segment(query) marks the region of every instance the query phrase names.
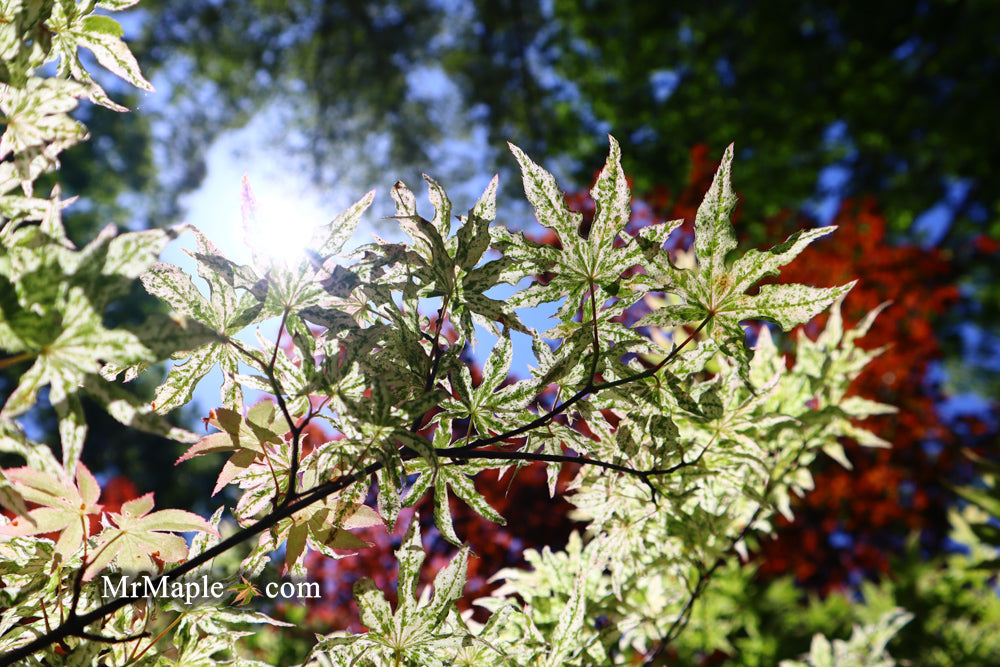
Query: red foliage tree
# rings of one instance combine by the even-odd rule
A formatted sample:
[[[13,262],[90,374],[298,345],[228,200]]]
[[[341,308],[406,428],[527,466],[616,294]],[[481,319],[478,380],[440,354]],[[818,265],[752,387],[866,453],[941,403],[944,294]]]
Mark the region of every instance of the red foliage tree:
[[[884,348],[855,381],[851,393],[897,406],[899,413],[872,418],[873,430],[893,446],[884,450],[863,449],[851,442],[844,443],[855,470],[823,464],[816,470],[816,489],[800,502],[794,522],[781,528],[778,539],[762,546],[761,571],[764,575],[792,571],[800,582],[825,590],[888,570],[888,556],[899,549],[907,535],[919,532],[926,550],[939,551],[948,532],[947,509],[953,499],[945,484],[968,481],[971,471],[960,449],[973,443],[963,440],[961,429],[945,422],[937,408],[945,394],[931,369],[944,357],[935,322],[960,299],[951,262],[942,250],[887,242],[886,222],[873,199],[844,201],[833,222],[841,227],[831,239],[819,242],[808,262],[797,260],[787,267],[780,279],[789,282],[808,280],[821,265],[825,280],[834,283],[850,274],[861,279],[844,303],[845,323],[852,325],[885,300],[891,302],[861,342],[863,348]],[[805,327],[806,335],[816,335],[823,321],[818,320]],[[785,228],[801,223],[800,218],[782,221]]]

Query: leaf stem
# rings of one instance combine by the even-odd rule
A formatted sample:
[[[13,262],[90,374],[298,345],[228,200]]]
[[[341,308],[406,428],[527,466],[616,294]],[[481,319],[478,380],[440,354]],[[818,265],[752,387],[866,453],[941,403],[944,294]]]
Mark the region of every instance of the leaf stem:
[[[23,352],[0,360],[0,370],[32,358],[36,355],[31,352]]]
[[[182,619],[186,612],[180,612],[167,627],[154,638],[152,638],[148,645],[143,650],[133,657],[130,657],[125,667],[136,662],[158,642]]]

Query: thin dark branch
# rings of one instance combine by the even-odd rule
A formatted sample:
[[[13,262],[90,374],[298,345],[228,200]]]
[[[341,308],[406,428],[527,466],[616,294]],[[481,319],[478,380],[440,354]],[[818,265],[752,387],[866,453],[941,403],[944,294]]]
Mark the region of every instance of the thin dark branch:
[[[672,625],[658,643],[656,648],[647,660],[643,663],[643,667],[653,667],[656,661],[670,643],[677,638],[688,622],[693,606],[703,593],[714,573],[726,562],[726,557],[732,553],[740,542],[744,540],[764,509],[763,502],[756,509],[750,519],[730,545],[716,560],[709,569],[700,573],[694,590]],[[783,478],[800,467],[801,458],[807,448],[808,438],[798,450],[784,473],[777,478],[770,478],[761,497],[766,498],[773,489],[777,481]]]
[[[451,452],[445,449],[438,449],[436,454],[454,459],[471,460],[491,459],[496,460],[517,460],[533,462],[574,463],[589,465],[624,473],[646,480],[651,477],[670,474],[684,467],[691,465],[692,461],[682,461],[668,468],[661,469],[641,470],[627,466],[582,456],[559,455],[518,451],[500,451],[496,450]]]
[[[442,298],[442,302],[438,314],[438,319],[432,347],[433,364],[425,385],[425,391],[430,391],[433,386],[437,371],[440,359],[440,348],[439,344],[445,318],[449,304],[451,294],[447,294]]]
[[[750,519],[738,535],[724,552],[720,554],[708,569],[700,572],[695,587],[681,611],[648,659],[643,663],[643,667],[652,667],[669,644],[676,639],[688,623],[693,606],[705,591],[708,584],[718,569],[728,561],[728,556],[734,552],[738,544],[747,537],[752,526],[756,521],[763,510],[763,505],[759,505]]]
[[[498,435],[480,438],[468,444],[453,448],[439,450],[439,454],[450,455],[458,452],[469,451],[502,442],[542,426],[551,421],[570,407],[590,394],[606,389],[612,388],[653,376],[668,363],[677,357],[682,349],[706,326],[711,319],[710,314],[698,326],[681,344],[677,346],[657,365],[635,375],[613,381],[596,384],[590,382],[583,388],[564,402],[556,406],[549,412],[536,418],[527,424]]]
[[[436,379],[442,353],[440,345],[440,337],[442,332],[444,319],[447,311],[451,295],[447,294],[442,299],[441,306],[438,311],[437,324],[435,334],[431,340],[432,346],[429,359],[430,363],[425,381],[424,392],[426,393],[432,390]],[[421,415],[413,419],[410,429],[414,433],[418,431],[425,415]],[[403,447],[404,451],[409,451],[409,448]]]
[[[593,387],[594,391],[612,388],[640,379],[653,376],[667,364],[677,357],[683,348],[697,336],[712,319],[712,315],[708,315],[701,322],[693,332],[678,345],[674,347],[668,355],[656,365],[642,372],[635,375],[613,381],[601,383]]]
[[[291,459],[288,477],[288,487],[284,498],[280,504],[285,506],[296,497],[296,483],[300,460],[300,446],[301,434],[309,420],[307,419],[301,424],[296,423],[291,414],[284,399],[282,390],[274,372],[277,356],[280,346],[281,337],[286,325],[289,310],[287,305],[283,312],[270,364],[264,368],[270,382],[280,409],[289,427],[292,436],[291,441]],[[303,359],[301,363],[314,363],[310,360]],[[281,490],[276,488],[276,499]]]
[[[75,616],[82,590],[83,578],[88,565],[87,560],[87,555],[88,549],[86,537],[89,536],[85,526],[84,537],[84,549],[83,562],[77,571],[74,577],[72,594],[69,615]],[[81,517],[83,521],[87,521],[87,518]]]
[[[280,346],[281,336],[287,320],[288,310],[286,309],[282,317],[270,363],[265,362],[252,350],[247,349],[235,339],[227,340],[230,344],[257,364],[265,374],[271,386],[277,404],[290,430],[292,447],[288,489],[284,497],[280,502],[276,501],[274,506],[283,506],[289,504],[297,496],[295,486],[300,460],[300,448],[301,434],[310,421],[309,417],[300,424],[296,422],[291,414],[283,395],[283,391],[274,372],[277,356]],[[276,488],[276,500],[281,489]]]

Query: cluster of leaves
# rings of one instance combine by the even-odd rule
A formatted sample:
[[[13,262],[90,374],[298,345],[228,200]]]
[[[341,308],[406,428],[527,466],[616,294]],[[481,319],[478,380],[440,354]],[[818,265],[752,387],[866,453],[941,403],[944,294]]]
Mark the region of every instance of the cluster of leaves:
[[[996,435],[996,425],[973,417],[964,425],[957,420],[946,421],[939,408],[948,393],[930,369],[942,360],[942,344],[936,323],[959,299],[952,263],[938,250],[905,245],[892,246],[885,242],[885,220],[871,201],[845,202],[836,219],[844,231],[844,244],[820,244],[816,251],[832,276],[856,275],[863,281],[845,302],[845,317],[855,322],[879,302],[891,302],[864,342],[865,348],[884,350],[859,377],[852,390],[855,395],[894,404],[900,409],[898,416],[874,418],[868,426],[892,448],[866,451],[854,438],[843,443],[854,468],[851,472],[830,464],[816,471],[820,490],[804,499],[793,523],[781,529],[779,540],[766,546],[762,554],[767,575],[792,570],[801,582],[824,590],[888,571],[890,554],[900,552],[909,534],[919,531],[924,548],[933,554],[944,548],[951,525],[947,509],[955,503],[949,485],[970,483],[977,471],[960,453],[964,446],[983,453]],[[780,279],[800,279],[811,269],[796,261]]]
[[[793,261],[778,279],[806,283],[860,277],[860,282],[844,300],[844,319],[857,323],[868,312],[889,301],[887,313],[874,321],[861,346],[880,352],[853,381],[849,394],[900,406],[900,413],[871,420],[868,428],[892,448],[867,449],[852,438],[842,438],[843,453],[830,450],[845,467],[821,458],[812,466],[817,488],[794,502],[794,520],[779,519],[776,539],[759,543],[753,572],[767,582],[785,573],[794,573],[797,583],[824,593],[855,585],[860,577],[887,577],[882,586],[902,589],[903,583],[892,584],[903,568],[917,569],[928,579],[941,576],[939,562],[926,557],[943,549],[955,522],[947,511],[953,502],[948,486],[969,481],[971,473],[987,474],[983,481],[993,481],[991,464],[978,456],[995,436],[994,428],[980,418],[945,424],[935,404],[942,399],[941,387],[929,377],[929,365],[943,356],[934,320],[959,298],[949,260],[940,250],[887,243],[884,218],[870,200],[845,203],[835,220],[841,232],[812,251],[817,261]],[[510,488],[478,480],[480,489],[508,520],[508,526],[496,527],[458,503],[451,504],[455,523],[463,526],[459,533],[480,557],[472,561],[463,608],[496,589],[500,582],[488,583],[476,574],[526,565],[519,547],[563,549],[569,532],[582,525],[569,518],[568,507],[547,506],[545,475],[536,467],[522,470]],[[710,186],[715,167],[702,144],[692,148],[689,183],[675,195],[659,189],[645,199],[634,199],[627,231],[633,233],[664,218],[685,220],[671,240],[677,256],[690,246],[700,193]],[[334,593],[328,599],[313,601],[308,610],[311,623],[357,627],[357,611],[346,606],[353,580],[366,575],[388,582],[387,560],[360,556],[335,562],[314,562],[309,574]],[[589,229],[595,214],[594,200],[583,191],[566,196],[570,208],[583,214],[582,229]],[[809,226],[808,218],[780,215],[765,222],[770,233]],[[995,517],[1000,513],[983,490],[964,486],[957,491]],[[793,653],[768,652],[742,643],[735,655],[769,655],[765,663]],[[916,561],[900,561],[904,543],[917,530],[923,551],[906,550]],[[383,532],[366,535],[383,555],[391,552],[391,540]],[[443,540],[432,540],[428,549],[443,562],[454,549]],[[980,540],[995,541],[995,529],[986,521],[972,524]],[[627,309],[626,320],[637,320],[650,309],[644,300]],[[974,657],[960,652],[981,640],[954,643],[945,655],[961,655],[966,662]],[[795,642],[778,640],[780,620],[767,628],[767,641],[791,647]],[[560,247],[558,236],[552,231],[531,235],[536,242]],[[822,319],[816,317],[803,331],[813,339],[819,334]],[[930,607],[910,597],[900,604],[910,610]],[[974,469],[958,453],[963,443],[977,464]],[[738,632],[755,620],[751,616],[730,625]],[[571,427],[590,435],[586,420],[576,420]],[[878,444],[867,431],[858,432],[867,444]],[[983,582],[969,578],[970,590],[980,590]],[[737,607],[751,610],[750,601],[743,599]],[[718,655],[734,659],[731,647]],[[481,608],[474,607],[477,619],[484,620]],[[798,606],[794,595],[786,608]],[[972,627],[989,623],[971,619]],[[577,468],[564,463],[565,474]],[[430,501],[417,506],[429,511]]]
[[[35,199],[33,177],[57,166],[54,155],[84,134],[66,115],[80,97],[114,106],[79,65],[77,46],[90,48],[106,68],[145,86],[113,20],[91,12],[133,2],[60,2],[3,4],[7,160],[0,257],[4,287],[0,313],[1,363],[28,367],[0,414],[3,450],[21,456],[27,465],[3,471],[2,504],[17,516],[1,525],[0,664],[204,664],[231,658],[249,665],[235,646],[247,622],[275,622],[259,613],[208,606],[180,609],[178,601],[101,600],[98,575],[148,573],[156,585],[211,573],[230,588],[237,603],[252,597],[253,583],[284,545],[284,571],[300,576],[309,551],[333,558],[367,546],[351,529],[396,521],[403,507],[433,497],[435,527],[445,539],[458,543],[449,506],[453,496],[494,522],[503,520],[476,489],[471,477],[490,468],[502,475],[530,462],[549,463],[553,490],[559,463],[579,464],[570,499],[587,530],[571,537],[564,552],[528,553],[534,571],[504,571],[504,587],[478,603],[491,613],[484,625],[460,614],[455,605],[466,582],[467,547],[441,569],[420,596],[415,588],[425,554],[415,518],[398,552],[400,587],[395,610],[367,578],[354,585],[365,634],[322,633],[306,660],[312,664],[606,664],[656,661],[687,625],[719,568],[746,552],[750,534],[772,532],[776,514],[791,515],[790,498],[813,486],[808,467],[819,451],[839,449],[838,438],[860,432],[850,419],[891,409],[846,395],[847,386],[874,354],[855,347],[877,313],[845,332],[837,306],[818,340],[801,339],[791,368],[763,328],[751,353],[740,321],[763,318],[787,329],[805,322],[844,296],[852,285],[821,289],[798,285],[756,285],[833,228],[797,232],[771,250],[735,256],[730,146],[695,217],[693,255],[676,265],[665,246],[677,222],[626,233],[632,200],[615,139],[592,192],[596,215],[588,227],[569,209],[553,177],[514,146],[526,194],[540,222],[558,236],[557,248],[494,224],[496,178],[452,233],[452,205],[440,184],[426,176],[433,217],[421,217],[413,193],[400,182],[391,192],[408,243],[373,242],[356,251],[349,266],[338,255],[373,199],[373,192],[318,230],[298,265],[274,264],[258,253],[248,265],[225,258],[197,229],[194,257],[207,297],[180,268],[154,260],[165,242],[187,228],[118,234],[111,227],[81,250],[71,246],[61,226],[59,193]],[[192,445],[181,459],[223,452],[231,456],[218,475],[217,489],[233,487],[239,500],[228,509],[239,527],[222,538],[223,506],[208,520],[177,510],[155,511],[149,494],[123,503],[118,512],[101,513],[99,483],[79,460],[85,429],[78,397],[86,392],[126,426],[147,428]],[[196,385],[216,363],[224,374],[219,406],[205,421],[217,431],[199,440],[163,421],[162,414],[188,401]],[[174,312],[129,328],[105,326],[102,314],[138,278]],[[21,428],[44,388],[60,417],[61,461]],[[122,383],[167,357],[175,363],[150,406],[139,401]],[[514,335],[530,336],[537,364],[526,379],[507,383]],[[524,325],[516,310],[545,303],[558,305],[556,325],[541,333]],[[463,352],[487,335],[497,339],[475,386]],[[212,560],[257,537],[233,573],[211,572]],[[278,340],[248,344],[236,334],[269,320],[278,320]],[[663,304],[637,323],[627,322],[626,310],[647,297]],[[336,435],[321,443],[304,441],[314,421],[325,422]],[[267,392],[274,400],[244,405],[244,387]],[[668,350],[647,333],[666,327],[676,329]],[[39,67],[58,58],[54,76],[34,78]],[[503,283],[514,288],[504,301],[487,294]],[[246,185],[245,215],[252,224],[254,197]],[[569,427],[568,419],[586,419],[588,433]],[[871,633],[880,637],[900,623],[887,621]],[[178,615],[155,639],[167,611]],[[550,390],[556,397],[547,409],[537,399]],[[851,653],[862,640],[830,650]],[[190,545],[177,532],[197,532]]]
[[[861,321],[872,309],[888,304],[860,346],[881,352],[853,382],[850,394],[898,406],[898,414],[873,418],[866,426],[892,448],[871,449],[850,437],[841,441],[850,467],[823,461],[813,468],[818,488],[798,502],[794,522],[780,522],[777,540],[761,545],[761,573],[769,577],[791,572],[804,585],[826,592],[887,571],[891,554],[900,552],[910,532],[920,531],[923,545],[931,554],[941,549],[951,528],[947,510],[954,499],[947,486],[968,483],[977,472],[959,452],[963,446],[982,454],[996,436],[996,423],[971,416],[946,422],[937,407],[948,394],[932,367],[943,360],[940,320],[963,299],[955,283],[958,264],[967,260],[938,250],[888,240],[886,220],[874,200],[845,201],[834,218],[839,234],[816,245],[810,257],[791,262],[774,281],[820,284],[858,278],[858,283],[844,301],[844,318],[849,324]],[[689,182],[675,194],[659,188],[635,204],[631,228],[636,229],[662,217],[685,219],[677,246],[690,246],[698,195],[711,181],[713,164],[704,144],[692,148]],[[783,213],[762,222],[769,236],[813,226],[810,217]],[[822,316],[803,328],[813,338],[822,325]],[[589,198],[577,196],[577,206],[586,214],[593,209]],[[754,233],[753,225],[738,225],[744,236]]]
[[[732,565],[719,571],[714,595],[705,599],[697,612],[699,627],[679,637],[670,655],[670,665],[771,665],[808,651],[812,646],[823,654],[823,642],[814,645],[816,634],[847,637],[853,626],[877,628],[880,620],[898,619],[897,609],[905,608],[913,617],[892,640],[888,646],[898,663],[946,667],[955,665],[988,667],[994,664],[1000,647],[1000,601],[995,592],[995,569],[982,567],[980,563],[996,553],[972,531],[981,518],[970,512],[953,513],[953,539],[970,549],[970,555],[958,553],[940,554],[928,560],[916,540],[910,540],[906,552],[891,559],[891,575],[877,582],[866,581],[856,588],[822,596],[805,592],[789,575],[778,579],[757,576],[756,567]],[[877,664],[871,657],[861,662],[835,662],[831,664]],[[830,664],[815,660],[813,664]]]
[[[839,234],[817,244],[810,257],[791,262],[774,281],[820,284],[858,278],[858,283],[844,301],[844,318],[850,325],[861,321],[873,308],[886,308],[860,345],[881,352],[852,383],[850,394],[898,406],[898,414],[873,418],[866,427],[892,448],[869,448],[852,438],[842,439],[845,455],[813,467],[818,488],[798,502],[793,523],[780,522],[777,540],[762,544],[761,573],[772,576],[791,571],[802,584],[826,592],[887,571],[890,555],[899,552],[912,531],[921,531],[923,546],[931,552],[940,550],[951,528],[947,510],[953,500],[946,485],[967,483],[976,472],[959,453],[964,446],[982,454],[997,431],[994,423],[973,417],[946,422],[937,407],[948,394],[931,370],[943,358],[939,319],[962,298],[955,283],[957,259],[937,249],[890,241],[886,235],[887,222],[873,200],[845,201],[834,219]],[[676,240],[678,249],[690,247],[699,194],[710,184],[714,165],[703,143],[691,149],[691,167],[687,184],[675,194],[660,187],[634,203],[629,229],[635,231],[662,217],[685,219]],[[811,218],[783,213],[762,222],[769,236],[813,226]],[[571,203],[587,217],[593,215],[593,200],[579,192]],[[802,328],[813,339],[822,327],[822,315]],[[755,230],[751,225],[737,225],[744,238]],[[644,304],[637,305],[632,317],[642,317]],[[880,444],[863,433],[864,445]]]

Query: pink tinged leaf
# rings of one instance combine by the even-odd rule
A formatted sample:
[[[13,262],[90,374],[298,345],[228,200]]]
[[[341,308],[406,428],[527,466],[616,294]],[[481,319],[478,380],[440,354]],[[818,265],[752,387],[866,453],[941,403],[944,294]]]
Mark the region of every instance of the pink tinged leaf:
[[[82,463],[77,463],[77,469],[76,480],[80,492],[81,498],[88,507],[95,506],[100,496],[100,487],[96,479],[86,466]]]
[[[119,567],[123,570],[134,573],[138,572],[147,571],[152,572],[153,568],[152,557],[131,540],[121,540],[118,547],[118,551],[116,557]]]
[[[376,510],[366,505],[359,505],[353,514],[352,514],[343,521],[342,527],[349,529],[379,526],[384,524],[384,521]]]
[[[71,485],[64,481],[58,480],[48,473],[42,472],[26,467],[5,470],[5,474],[10,481],[18,485],[23,497],[28,501],[48,504],[55,498],[71,498],[80,496]]]
[[[232,481],[236,475],[247,468],[253,461],[256,457],[256,452],[249,450],[239,450],[225,464],[218,478],[217,483],[212,493],[213,496]]]
[[[212,453],[232,451],[238,448],[230,434],[223,432],[211,434],[200,440],[191,447],[175,461],[175,465],[197,456]]]
[[[111,544],[111,535],[106,542],[100,542],[100,547],[93,557],[84,574],[83,581],[90,581],[97,573],[101,571],[114,559],[117,554],[116,543]],[[121,534],[117,531],[115,531],[116,536]],[[106,533],[100,537],[105,537]]]
[[[76,516],[68,515],[66,511],[50,507],[43,507],[30,510],[28,517],[19,517],[12,520],[9,524],[0,526],[0,535],[11,536],[28,536],[59,531],[66,527]]]
[[[86,467],[80,464],[77,469],[77,482],[83,490],[65,479],[58,479],[52,475],[25,467],[5,471],[5,475],[14,485],[25,500],[38,503],[44,506],[31,510],[27,519],[20,519],[0,528],[0,534],[25,536],[49,532],[62,531],[56,543],[56,552],[66,559],[82,545],[85,535],[89,534],[89,522],[86,515],[99,513],[102,507],[96,503],[100,493],[99,485]]]
[[[188,511],[173,509],[166,509],[141,517],[132,524],[136,530],[147,531],[160,531],[183,532],[193,531],[204,532],[219,536],[218,531],[207,521],[202,517]]]
[[[99,539],[100,547],[84,574],[84,580],[89,581],[117,557],[118,566],[129,571],[151,570],[153,565],[152,556],[163,562],[178,562],[184,560],[188,553],[187,543],[182,537],[165,533],[141,533],[133,532],[133,527],[125,529],[111,528],[102,533]]]
[[[249,181],[249,174],[244,174],[242,179],[241,202],[241,211],[242,225],[244,233],[244,238],[249,246],[249,240],[259,238],[259,227],[256,220],[256,201],[251,187]]]
[[[184,560],[188,554],[188,546],[184,538],[180,536],[166,533],[150,533],[141,535],[129,536],[129,541],[152,556],[164,562],[178,562]]]
[[[55,552],[63,556],[64,559],[68,559],[74,552],[82,546],[84,537],[84,526],[85,518],[81,517],[78,520],[70,522],[62,532],[55,546]]]
[[[120,516],[127,518],[139,517],[148,513],[154,507],[154,494],[150,492],[138,498],[133,499],[126,502],[122,505]],[[122,526],[120,522],[115,522]]]

